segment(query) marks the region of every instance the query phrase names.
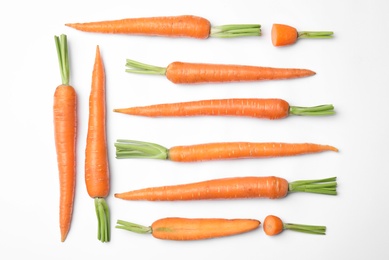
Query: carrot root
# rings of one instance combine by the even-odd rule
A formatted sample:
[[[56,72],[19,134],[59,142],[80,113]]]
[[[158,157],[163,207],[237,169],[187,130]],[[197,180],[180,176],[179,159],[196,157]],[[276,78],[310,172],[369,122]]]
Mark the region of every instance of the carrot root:
[[[98,221],[98,233],[97,238],[102,242],[109,242],[110,240],[110,214],[108,206],[104,198],[96,198],[94,199],[95,203],[95,208]]]

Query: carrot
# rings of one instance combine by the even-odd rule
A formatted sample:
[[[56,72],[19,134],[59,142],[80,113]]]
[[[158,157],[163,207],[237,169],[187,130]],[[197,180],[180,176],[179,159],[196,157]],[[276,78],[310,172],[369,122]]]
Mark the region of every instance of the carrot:
[[[54,118],[54,124],[55,142],[59,175],[60,193],[60,199],[59,206],[61,241],[64,242],[70,229],[73,211],[76,180],[76,158],[77,112],[77,95],[75,89],[69,85],[69,81],[70,75],[68,54],[67,35],[54,36],[62,80],[62,84],[57,87],[54,94],[54,102],[53,106]]]
[[[288,193],[295,192],[302,192],[323,194],[330,195],[336,195],[336,177],[316,180],[301,180],[288,183],[288,181],[279,177],[268,176],[264,177],[235,177],[209,180],[198,182],[165,186],[145,188],[121,193],[117,193],[113,196],[120,199],[127,200],[169,201],[203,200],[224,199],[238,199],[259,198],[280,199],[286,197]]]
[[[138,62],[127,58],[126,67],[128,67],[125,72],[142,74],[165,75],[167,79],[176,84],[210,83],[233,82],[258,81],[267,80],[276,80],[298,78],[311,76],[317,73],[307,69],[287,68],[280,68],[266,67],[231,64],[211,64],[201,63],[175,62],[170,63],[167,67],[160,67]]]
[[[263,228],[265,233],[270,236],[272,236],[276,235],[280,233],[284,230],[289,230],[301,232],[311,234],[316,234],[325,235],[326,229],[326,227],[324,226],[306,225],[302,224],[284,223],[279,217],[272,215],[268,215],[265,219]]]
[[[334,109],[333,105],[323,105],[311,107],[304,107],[290,106],[289,103],[281,99],[267,99],[245,98],[241,98],[239,99],[230,99],[208,100],[193,101],[185,102],[162,104],[114,109],[114,112],[122,113],[132,115],[152,117],[160,117],[167,116],[171,117],[188,116],[241,116],[271,119],[280,119],[285,118],[290,115],[300,115],[317,116],[334,114]]]
[[[105,83],[105,76],[104,65],[100,53],[99,45],[97,46],[94,66],[92,76],[92,83],[89,101],[89,117],[85,156],[85,179],[88,195],[95,199],[95,205],[98,221],[98,239],[103,242],[108,242],[110,239],[110,216],[108,206],[104,198],[108,195],[110,186],[109,171],[109,165],[107,152],[106,135],[106,118]]]
[[[271,36],[272,42],[274,46],[282,46],[291,45],[295,43],[298,39],[308,38],[313,39],[317,39],[322,38],[320,39],[329,38],[333,38],[333,32],[329,31],[304,31],[298,32],[297,29],[291,26],[283,24],[273,24],[271,32]]]
[[[177,162],[187,162],[232,159],[255,158],[264,158],[290,156],[327,151],[339,151],[333,146],[309,143],[277,143],[273,142],[267,143],[239,142],[231,142],[209,143],[193,145],[179,146],[174,146],[169,149],[154,143],[131,140],[124,140],[120,139],[115,143],[116,151],[116,158],[120,159],[127,158],[143,158],[169,160]]]
[[[164,218],[154,221],[151,226],[145,226],[121,220],[118,220],[116,228],[127,230],[133,232],[144,234],[152,234],[152,236],[158,239],[169,240],[177,240],[181,241],[190,240],[198,240],[216,238],[235,235],[251,231],[256,229],[261,225],[260,221],[253,219],[233,219],[211,218],[199,218],[195,219],[191,218],[185,218],[172,217],[168,218]]]
[[[190,15],[182,15],[180,16],[144,17],[136,18],[132,18],[83,23],[68,23],[64,25],[81,31],[97,33],[122,34],[144,35],[155,36],[178,37],[185,37],[201,39],[206,39],[210,37],[229,38],[247,36],[261,36],[261,26],[258,24],[230,24],[218,26],[211,26],[211,23],[206,19],[201,17]]]

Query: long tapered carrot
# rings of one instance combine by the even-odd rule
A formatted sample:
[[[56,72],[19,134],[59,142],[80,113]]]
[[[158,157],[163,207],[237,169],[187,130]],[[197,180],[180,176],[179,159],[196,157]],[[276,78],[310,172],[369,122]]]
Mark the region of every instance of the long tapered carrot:
[[[257,229],[261,225],[260,221],[253,219],[234,219],[212,218],[189,218],[170,217],[159,219],[153,222],[151,226],[145,226],[121,220],[118,220],[116,228],[122,229],[133,232],[143,234],[149,234],[158,239],[183,241],[208,239],[217,238],[241,234],[247,232]]]
[[[310,225],[301,224],[289,223],[285,223],[278,217],[273,215],[269,215],[265,218],[263,228],[265,233],[269,236],[273,236],[279,234],[283,231],[286,230],[290,230],[305,233],[312,234],[325,235],[326,231],[326,226]]]
[[[114,109],[114,112],[122,113],[132,115],[152,117],[174,117],[197,116],[229,116],[248,117],[272,119],[281,119],[291,115],[318,116],[334,114],[334,106],[329,104],[311,107],[304,107],[290,106],[287,101],[280,99],[269,99],[247,98],[238,98],[234,99],[228,99],[206,100],[161,104]]]
[[[299,78],[311,76],[316,74],[314,71],[306,69],[292,68],[280,68],[231,64],[215,64],[205,63],[173,62],[166,67],[161,67],[138,62],[133,60],[127,59],[126,66],[128,69],[124,70],[130,73],[159,75],[164,75],[167,79],[176,84],[216,83],[231,82],[264,81],[262,80],[278,80]]]
[[[94,66],[92,76],[92,83],[89,101],[89,117],[85,156],[85,179],[87,191],[90,197],[94,198],[97,217],[98,219],[98,239],[103,242],[107,242],[110,241],[110,215],[108,206],[104,198],[108,196],[110,187],[109,166],[107,150],[106,135],[106,117],[105,74],[103,61],[100,52],[99,46],[97,46]]]
[[[209,180],[198,182],[174,185],[168,186],[152,187],[129,191],[115,194],[114,196],[119,199],[128,200],[167,201],[205,200],[234,199],[262,198],[279,199],[286,197],[289,193],[296,192],[303,192],[330,195],[337,195],[336,186],[336,177],[316,180],[301,180],[288,183],[286,179],[272,176],[260,177],[250,177],[235,177]]]
[[[137,18],[132,18],[82,23],[67,23],[65,25],[81,31],[96,33],[123,34],[174,37],[185,37],[201,39],[206,39],[210,37],[229,38],[247,36],[261,36],[261,28],[260,24],[229,24],[217,26],[212,26],[209,20],[201,17],[190,15],[182,15],[180,16],[143,17]]]
[[[273,24],[271,32],[271,36],[272,42],[274,46],[285,46],[294,44],[298,39],[324,39],[333,38],[333,31],[297,31],[297,29],[291,26],[283,24]]]
[[[63,34],[59,37],[55,35],[55,41],[62,80],[62,84],[57,87],[54,94],[54,102],[53,106],[54,118],[54,124],[55,142],[56,148],[60,190],[59,212],[59,218],[61,237],[61,241],[64,242],[70,229],[73,211],[76,180],[76,152],[77,130],[77,95],[75,89],[69,85],[69,80],[70,74],[68,53],[67,36]]]

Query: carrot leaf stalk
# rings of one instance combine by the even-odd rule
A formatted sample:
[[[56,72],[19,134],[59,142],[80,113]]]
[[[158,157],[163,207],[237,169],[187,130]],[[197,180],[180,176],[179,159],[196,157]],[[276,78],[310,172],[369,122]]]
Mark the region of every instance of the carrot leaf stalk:
[[[329,104],[327,105],[321,105],[312,107],[308,107],[290,106],[289,109],[289,113],[293,115],[306,116],[313,116],[330,115],[335,114],[334,107],[333,105]]]
[[[110,240],[110,215],[108,206],[104,198],[95,198],[95,205],[96,213],[98,221],[98,239],[102,242],[109,242]]]
[[[152,228],[149,226],[145,226],[138,224],[121,220],[118,220],[117,223],[116,228],[122,229],[133,232],[141,234],[151,234],[152,232]]]
[[[161,75],[165,75],[166,73],[166,68],[147,64],[136,61],[129,59],[127,59],[126,62],[126,67],[128,67],[128,69],[126,69],[126,73],[127,72],[142,74],[146,74]]]
[[[54,36],[55,40],[56,47],[60,69],[61,77],[63,86],[64,85],[69,85],[69,76],[70,74],[68,52],[67,39],[67,35],[63,34],[58,37],[59,36]]]
[[[261,26],[258,24],[228,24],[230,25],[226,25],[214,26],[211,28],[210,37],[225,38],[229,38],[247,36],[260,36],[261,34]]]
[[[331,31],[302,31],[298,32],[298,38],[302,38],[319,39],[326,39],[333,38],[333,34],[335,34]]]
[[[166,160],[168,157],[168,149],[160,145],[154,143],[138,141],[130,140],[124,140],[120,139],[115,143],[116,151],[116,158],[120,159],[123,158],[140,158],[161,159]]]
[[[301,192],[314,193],[332,195],[336,195],[337,193],[336,188],[337,186],[336,177],[332,177],[330,178],[315,180],[302,180],[291,182],[289,184],[289,192]]]
[[[326,231],[326,226],[307,225],[301,224],[288,223],[284,223],[283,225],[283,229],[286,230],[290,230],[304,233],[313,234],[325,235]]]

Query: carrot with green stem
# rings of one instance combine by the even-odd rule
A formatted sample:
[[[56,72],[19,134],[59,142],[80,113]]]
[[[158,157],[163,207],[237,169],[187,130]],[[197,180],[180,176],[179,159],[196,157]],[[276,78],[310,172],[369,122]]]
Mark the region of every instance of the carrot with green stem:
[[[137,201],[135,200],[158,201],[179,201],[202,200],[237,199],[265,198],[272,199],[280,199],[286,197],[289,193],[300,192],[312,193],[330,195],[337,195],[336,187],[337,187],[336,177],[314,180],[302,180],[290,182],[283,178],[273,176],[257,177],[248,176],[250,177],[235,177],[209,180],[191,183],[172,185],[168,186],[152,187],[129,191],[115,194],[114,196],[119,199]]]
[[[190,15],[182,15],[180,16],[143,17],[101,21],[82,23],[67,23],[66,26],[82,31],[96,33],[121,34],[174,37],[185,37],[201,39],[206,39],[210,37],[225,38],[229,38],[251,36],[261,36],[261,24],[229,24],[217,26],[212,26],[209,20],[201,17]]]
[[[257,229],[261,225],[260,221],[253,219],[234,219],[212,218],[186,218],[170,217],[156,220],[149,226],[145,226],[130,222],[119,220],[117,222],[116,228],[142,234],[151,234],[154,238],[166,240],[188,241],[189,240],[199,240],[217,238],[241,234],[247,232]]]
[[[115,112],[131,115],[151,117],[176,117],[199,116],[229,116],[248,117],[272,119],[280,119],[288,117],[289,115],[310,116],[318,116],[331,115],[335,113],[333,105],[329,104],[310,107],[305,107],[291,106],[287,101],[280,99],[237,98],[236,98],[234,99],[228,99],[206,100],[161,104],[114,109]]]
[[[62,84],[57,87],[54,94],[54,102],[53,106],[54,118],[54,122],[55,144],[56,148],[60,190],[59,213],[60,230],[61,234],[61,241],[64,242],[70,229],[73,211],[75,193],[76,177],[76,156],[77,122],[77,94],[74,88],[69,85],[70,74],[68,52],[67,35],[54,36],[62,80]]]
[[[283,231],[286,230],[290,230],[305,233],[312,234],[325,235],[326,231],[326,226],[311,225],[299,224],[289,223],[285,223],[278,217],[273,215],[269,215],[265,218],[263,226],[264,231],[267,235],[272,236],[279,234]]]
[[[170,63],[167,67],[161,67],[143,63],[129,59],[126,59],[126,72],[138,74],[165,75],[167,79],[175,84],[186,84],[209,83],[238,82],[258,81],[269,80],[279,80],[299,78],[311,76],[316,74],[314,71],[306,69],[292,68],[280,68],[256,66],[233,64],[222,64],[200,63],[180,62],[178,61]]]
[[[106,242],[110,241],[110,215],[108,206],[105,200],[109,193],[110,186],[109,167],[106,138],[106,112],[105,89],[105,74],[103,61],[101,57],[99,46],[97,46],[94,66],[92,76],[92,83],[89,101],[89,117],[85,156],[85,180],[88,194],[92,198],[94,198],[96,212],[98,220],[98,239],[102,242]]]
[[[297,29],[291,26],[283,24],[273,24],[271,32],[271,36],[272,42],[274,46],[285,46],[294,44],[298,39],[326,39],[333,38],[333,31],[297,31]]]

